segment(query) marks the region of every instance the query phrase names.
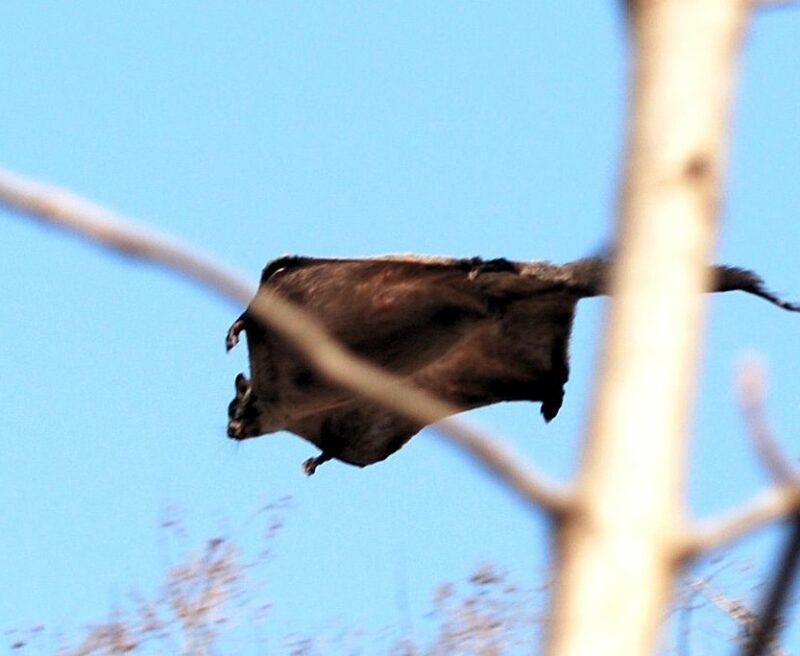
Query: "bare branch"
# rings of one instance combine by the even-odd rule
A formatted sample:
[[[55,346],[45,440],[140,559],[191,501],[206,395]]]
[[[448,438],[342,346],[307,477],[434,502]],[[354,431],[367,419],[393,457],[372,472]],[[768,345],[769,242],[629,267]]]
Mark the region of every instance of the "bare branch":
[[[706,580],[695,577],[693,577],[687,581],[688,587],[694,591],[705,595],[712,603],[716,607],[740,625],[751,625],[755,619],[755,615],[752,611],[739,601],[730,597],[716,589]]]
[[[759,656],[765,653],[774,653],[781,618],[800,560],[800,512],[795,512],[791,519],[791,530],[777,568],[772,575],[772,581],[765,594],[761,612],[753,616],[748,637],[743,646],[742,656]],[[764,410],[764,378],[762,366],[753,358],[741,366],[738,383],[740,403],[751,438],[762,461],[779,483],[800,485],[800,476],[794,464],[785,456],[767,422]]]
[[[762,366],[755,359],[751,358],[741,365],[737,383],[740,405],[742,409],[748,432],[761,461],[779,483],[786,483],[797,482],[800,473],[791,461],[782,451],[766,419],[764,409],[764,379]]]
[[[688,531],[680,550],[682,557],[690,558],[704,552],[717,549],[746,535],[768,524],[785,518],[800,511],[800,483],[775,485],[759,493],[749,501],[737,508],[722,514],[717,517],[701,521]]]
[[[691,589],[706,596],[715,606],[738,624],[740,630],[739,641],[745,650],[750,650],[757,640],[759,641],[759,652],[744,651],[749,656],[759,656],[765,652],[770,656],[786,656],[786,652],[781,648],[775,636],[768,636],[760,635],[759,622],[759,616],[743,603],[717,590],[706,580],[694,578],[687,583]]]
[[[757,615],[751,628],[752,632],[745,644],[742,651],[742,656],[760,656],[764,654],[778,654],[777,642],[784,607],[787,602],[790,591],[797,573],[798,565],[800,561],[800,513],[796,513],[792,519],[791,531],[780,560],[780,565],[776,568],[772,577],[772,581],[765,594],[761,612]]]
[[[505,445],[461,421],[443,418],[456,413],[456,409],[347,351],[316,321],[297,306],[274,294],[257,299],[250,310],[263,322],[297,348],[320,373],[332,382],[414,420],[434,424],[433,429],[502,481],[532,506],[539,506],[556,515],[563,513],[570,505],[570,495],[566,488],[550,481],[526,464]],[[99,246],[180,274],[240,307],[248,305],[256,290],[241,277],[207,255],[166,235],[146,229],[119,215],[67,191],[42,184],[0,169],[0,204],[27,215],[47,225],[66,230]]]

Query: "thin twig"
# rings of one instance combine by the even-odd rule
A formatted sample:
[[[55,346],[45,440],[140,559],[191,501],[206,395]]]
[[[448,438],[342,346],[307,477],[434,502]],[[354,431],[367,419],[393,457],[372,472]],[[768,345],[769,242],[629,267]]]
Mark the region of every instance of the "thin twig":
[[[694,578],[688,582],[689,587],[697,593],[703,593],[712,603],[716,607],[735,622],[739,627],[739,641],[745,649],[752,641],[758,629],[758,615],[740,601],[732,598],[716,589],[703,579]],[[773,636],[764,644],[764,648],[769,649],[768,656],[787,656]],[[760,654],[764,652],[756,652]]]
[[[688,587],[696,593],[701,593],[707,597],[712,603],[717,608],[740,625],[744,627],[750,626],[753,622],[755,618],[755,614],[743,604],[716,589],[706,580],[695,577],[692,577],[687,583]]]
[[[692,626],[692,613],[696,608],[691,602],[696,590],[691,590],[692,594],[682,605],[679,610],[678,621],[678,632],[676,642],[676,650],[679,656],[692,656],[692,639],[693,635]]]
[[[463,422],[452,419],[441,419],[456,413],[458,409],[435,398],[404,380],[385,371],[352,354],[331,337],[321,324],[296,305],[274,294],[262,294],[249,309],[254,315],[299,350],[318,371],[330,381],[404,416],[427,424],[435,422],[433,429],[506,484],[532,506],[540,506],[556,516],[566,511],[571,501],[571,495],[565,487],[550,481],[526,464],[505,445]],[[72,232],[96,245],[177,273],[241,307],[249,303],[255,290],[244,278],[207,255],[167,235],[143,228],[128,219],[65,190],[46,185],[0,169],[0,204],[29,216],[45,224]]]

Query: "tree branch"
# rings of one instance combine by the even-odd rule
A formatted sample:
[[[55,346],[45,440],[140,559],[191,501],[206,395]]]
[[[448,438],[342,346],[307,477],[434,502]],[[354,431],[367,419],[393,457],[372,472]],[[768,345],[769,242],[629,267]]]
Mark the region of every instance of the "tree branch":
[[[734,509],[709,519],[698,522],[688,530],[679,551],[682,558],[691,558],[704,552],[716,549],[741,538],[751,532],[768,524],[782,519],[800,511],[800,483],[776,485],[760,492],[749,501]]]
[[[748,359],[740,368],[737,383],[739,400],[750,439],[762,464],[779,483],[797,482],[799,475],[797,468],[782,451],[766,418],[764,408],[764,377],[761,365],[753,359]]]
[[[555,515],[565,512],[572,496],[565,487],[549,480],[526,464],[505,445],[461,421],[446,417],[457,412],[457,408],[438,400],[402,379],[387,372],[352,354],[329,335],[322,325],[296,305],[272,293],[258,298],[250,308],[256,317],[299,350],[318,371],[330,381],[402,415],[425,424],[432,423],[434,430],[500,480],[532,506],[538,506]],[[46,185],[0,169],[0,205],[25,214],[41,223],[73,233],[96,245],[179,274],[240,307],[248,305],[255,292],[254,288],[239,275],[207,255],[164,234],[144,228],[117,214],[65,190]]]
[[[752,638],[758,633],[758,615],[741,602],[728,596],[712,587],[707,580],[695,578],[688,582],[689,587],[697,593],[705,595],[713,605],[733,620],[739,626],[739,633],[738,640],[746,650],[752,643]],[[769,656],[786,656],[786,654],[774,638],[764,642],[762,651],[749,654],[749,656],[758,656],[766,650]]]
[[[796,574],[800,557],[800,513],[796,512],[791,518],[790,532],[778,565],[772,575],[772,581],[764,595],[760,613],[754,616],[750,632],[743,646],[742,656],[758,656],[768,652],[773,653],[781,623],[781,616]],[[800,485],[797,468],[783,453],[766,419],[764,408],[764,377],[762,368],[754,359],[742,365],[738,378],[739,398],[751,439],[762,462],[772,474],[778,483]]]
[[[772,581],[765,594],[761,610],[755,618],[751,634],[742,649],[742,656],[760,656],[766,653],[775,654],[781,623],[782,613],[797,574],[798,566],[800,562],[800,513],[795,513],[791,520],[790,536],[786,541],[780,561],[780,565],[776,568],[772,577]]]
[[[683,557],[689,558],[720,547],[773,521],[789,517],[791,525],[789,536],[762,603],[762,611],[757,615],[752,612],[742,649],[742,656],[758,656],[765,653],[776,653],[776,634],[779,628],[781,615],[800,562],[800,478],[796,468],[782,452],[767,422],[763,408],[763,373],[755,362],[751,361],[742,365],[737,382],[740,403],[751,440],[761,461],[774,477],[778,485],[760,494],[748,503],[718,518],[708,520],[691,530],[683,546]]]

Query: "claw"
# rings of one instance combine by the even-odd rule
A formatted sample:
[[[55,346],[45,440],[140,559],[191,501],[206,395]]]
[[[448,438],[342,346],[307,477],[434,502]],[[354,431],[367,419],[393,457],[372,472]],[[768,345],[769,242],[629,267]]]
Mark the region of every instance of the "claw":
[[[332,458],[333,457],[324,452],[319,455],[319,456],[306,459],[302,464],[302,472],[308,476],[312,476],[315,472],[318,466]]]
[[[236,346],[239,342],[239,334],[246,329],[246,324],[244,318],[241,317],[232,324],[227,333],[226,338],[226,350],[228,352]]]
[[[239,373],[235,379],[235,386],[237,397],[241,397],[246,396],[251,389],[251,385],[249,380],[245,377],[243,373]]]
[[[228,422],[227,433],[228,437],[239,440],[243,439],[247,436],[246,431],[245,425],[241,421],[232,419]]]

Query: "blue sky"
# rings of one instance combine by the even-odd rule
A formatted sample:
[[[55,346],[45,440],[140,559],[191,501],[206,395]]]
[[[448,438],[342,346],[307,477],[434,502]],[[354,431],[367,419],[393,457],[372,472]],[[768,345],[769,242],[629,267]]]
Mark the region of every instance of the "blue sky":
[[[193,3],[22,2],[4,5],[0,25],[0,165],[68,187],[133,217],[183,237],[242,269],[255,283],[265,262],[283,253],[361,255],[398,251],[564,261],[598,251],[611,235],[626,102],[624,25],[616,3],[561,2]],[[236,373],[247,367],[244,349],[225,355],[223,334],[240,309],[225,305],[179,279],[124,261],[0,210],[3,314],[0,350],[5,375],[0,380],[0,563],[0,630],[40,623],[70,629],[98,619],[134,584],[145,591],[159,580],[163,566],[158,525],[165,507],[178,506],[198,536],[241,523],[265,501],[291,495],[295,503],[277,540],[267,588],[278,630],[312,634],[334,618],[374,628],[423,616],[435,585],[463,577],[482,561],[495,562],[523,584],[542,580],[550,556],[546,525],[443,444],[425,433],[383,464],[361,470],[332,462],[306,480],[298,466],[316,450],[296,437],[281,433],[235,446],[225,438],[226,411]],[[775,290],[800,298],[800,190],[796,173],[800,168],[800,10],[774,10],[757,17],[746,39],[718,261],[755,268]],[[732,379],[742,353],[760,353],[769,375],[769,412],[779,435],[793,454],[800,411],[798,318],[749,297],[728,295],[713,299],[696,418],[688,501],[698,515],[722,510],[744,500],[768,480],[753,459],[734,401]],[[474,412],[469,417],[502,434],[537,465],[557,477],[571,475],[580,445],[604,300],[580,303],[572,351],[573,371],[561,415],[546,426],[533,405],[514,404]],[[735,557],[769,564],[775,532],[744,544]]]

